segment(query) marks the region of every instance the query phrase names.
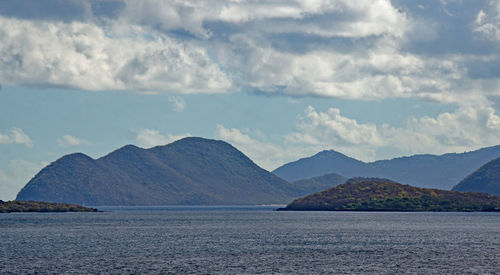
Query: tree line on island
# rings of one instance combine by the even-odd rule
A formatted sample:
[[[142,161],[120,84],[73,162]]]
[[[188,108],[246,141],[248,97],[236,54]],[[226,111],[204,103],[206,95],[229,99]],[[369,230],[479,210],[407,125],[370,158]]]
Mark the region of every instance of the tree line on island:
[[[321,192],[300,198],[295,200],[284,208],[278,210],[300,210],[305,211],[309,210],[348,211],[432,211],[436,212],[469,211],[500,211],[500,197],[483,193],[450,191],[435,189],[420,188],[407,185],[403,185],[386,179],[372,178],[352,178],[345,183]]]
[[[93,159],[81,153],[66,155],[45,167],[19,192],[16,200],[43,201],[89,205],[174,205],[283,204],[293,201],[292,206],[302,197],[303,202],[335,195],[339,192],[349,192],[349,200],[343,200],[347,204],[339,208],[317,207],[322,210],[375,210],[422,211],[493,211],[498,208],[498,196],[439,190],[450,188],[464,178],[466,179],[454,188],[461,191],[478,191],[500,196],[499,180],[500,176],[500,145],[461,154],[448,154],[440,156],[422,155],[366,163],[353,159],[334,151],[323,151],[313,156],[284,165],[271,173],[261,168],[241,152],[226,142],[193,137],[189,137],[163,146],[146,149],[128,145],[98,159]],[[356,176],[386,178],[392,180],[364,179],[365,184],[371,182],[370,187],[342,188],[336,190],[335,186],[352,185],[354,180],[347,180]],[[395,187],[396,182],[416,186]],[[431,191],[421,190],[417,187],[435,188]],[[418,193],[422,196],[403,196]],[[465,177],[476,170],[477,172]]]
[[[73,204],[59,203],[55,203],[36,201],[11,201],[5,202],[0,199],[0,213],[26,212],[97,212],[98,210],[94,208],[89,208],[78,205]]]

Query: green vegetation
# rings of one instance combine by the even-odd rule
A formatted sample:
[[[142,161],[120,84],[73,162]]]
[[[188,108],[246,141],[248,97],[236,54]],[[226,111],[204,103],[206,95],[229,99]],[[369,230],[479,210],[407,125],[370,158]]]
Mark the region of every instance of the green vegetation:
[[[261,204],[286,203],[295,198],[323,190],[328,187],[310,187],[306,184],[297,185],[290,183],[259,167],[246,156],[228,143],[221,141],[190,137],[175,142],[168,145],[145,149],[130,145],[121,148],[101,158],[95,160],[81,153],[64,156],[41,170],[18,194],[17,200],[27,200],[46,201],[87,205],[185,205],[202,204],[206,205],[223,204]]]
[[[471,174],[465,178],[458,184],[452,190],[459,191],[464,191],[479,192],[491,194],[495,195],[500,196],[500,157],[487,163]]]
[[[356,178],[347,181],[346,183],[321,192],[298,199],[289,204],[286,208],[279,210],[319,210],[342,211],[500,211],[500,197],[481,193],[448,191],[443,190],[419,188],[407,185],[403,185],[386,179],[370,179]]]
[[[97,209],[83,207],[78,205],[70,204],[53,203],[34,201],[11,201],[5,202],[0,200],[0,213],[25,212],[97,212]]]

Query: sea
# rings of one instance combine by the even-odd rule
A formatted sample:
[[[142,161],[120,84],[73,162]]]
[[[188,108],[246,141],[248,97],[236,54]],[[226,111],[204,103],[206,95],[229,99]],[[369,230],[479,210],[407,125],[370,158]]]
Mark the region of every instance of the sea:
[[[364,212],[292,212],[273,211],[280,206],[161,206],[155,207],[98,207],[104,212],[92,213],[22,213],[0,214],[0,274],[395,274],[500,274],[500,213]]]

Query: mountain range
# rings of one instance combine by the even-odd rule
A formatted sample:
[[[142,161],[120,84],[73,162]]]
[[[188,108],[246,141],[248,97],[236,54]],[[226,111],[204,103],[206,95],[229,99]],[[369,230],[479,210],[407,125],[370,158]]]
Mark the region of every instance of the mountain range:
[[[302,196],[325,190],[344,183],[351,177],[371,177],[386,178],[413,186],[442,189],[450,189],[462,179],[490,160],[500,155],[500,145],[460,154],[430,155],[417,155],[368,163],[354,159],[332,150],[321,152],[311,157],[292,162],[275,170],[273,174],[261,168],[241,152],[226,142],[193,137],[188,137],[167,145],[144,149],[129,144],[103,157],[94,159],[80,152],[64,156],[42,169],[18,194],[16,200],[26,200],[93,205],[178,205],[201,204],[207,205],[226,204],[283,204]],[[500,158],[485,165],[456,186],[454,190],[485,192],[492,194],[499,194]]]
[[[19,193],[16,200],[29,200],[71,203],[86,205],[128,205],[221,204],[261,204],[286,203],[295,198],[322,190],[330,186],[319,183],[307,184],[307,182],[290,183],[261,168],[242,153],[228,143],[221,141],[190,137],[169,144],[148,149],[144,149],[131,145],[125,146],[101,158],[95,160],[81,153],[66,155],[41,170]]]
[[[308,178],[325,175],[331,173],[336,173],[349,178],[354,177],[370,177],[387,178],[401,183],[419,187],[444,189],[449,190],[464,178],[492,159],[500,157],[500,146],[493,146],[469,152],[461,153],[452,153],[441,155],[433,155],[427,154],[396,158],[388,160],[381,160],[369,163],[357,160],[332,150],[319,152],[318,154],[289,163],[282,166],[273,171],[274,174],[288,181],[295,181]]]

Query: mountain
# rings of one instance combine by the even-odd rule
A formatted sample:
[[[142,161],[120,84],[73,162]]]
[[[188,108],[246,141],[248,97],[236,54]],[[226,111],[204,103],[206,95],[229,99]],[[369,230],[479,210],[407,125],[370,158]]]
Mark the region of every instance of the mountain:
[[[344,183],[349,179],[341,175],[334,173],[330,174],[324,175],[322,176],[299,180],[291,183],[295,188],[302,191],[301,193],[306,194],[315,193],[309,191],[314,190],[321,191]]]
[[[345,183],[321,192],[317,193],[295,200],[284,208],[279,210],[309,210],[348,211],[462,211],[500,211],[500,197],[481,193],[448,191],[433,189],[419,188],[407,185],[403,185],[386,179],[366,178],[357,178],[349,180]]]
[[[17,200],[29,200],[72,203],[87,205],[132,205],[239,204],[256,204],[285,203],[294,198],[319,191],[319,188],[296,187],[275,175],[259,167],[241,152],[226,142],[192,137],[183,139],[167,145],[144,149],[131,145],[125,146],[101,158],[95,160],[81,153],[66,155],[41,170],[18,194]]]
[[[495,195],[500,196],[500,157],[487,163],[471,174],[464,179],[453,188],[453,190],[458,191],[464,191],[479,192],[491,194]]]
[[[301,159],[297,161],[286,164],[273,171],[273,173],[286,180],[291,181],[323,175],[330,173],[337,173],[347,177],[373,177],[388,178],[402,183],[420,187],[445,189],[450,190],[455,184],[487,162],[500,156],[500,146],[495,146],[464,153],[451,153],[438,156],[429,154],[404,157],[387,160],[381,160],[369,163],[362,162],[334,151],[323,151],[311,157]]]
[[[299,160],[286,164],[274,170],[273,173],[288,181],[294,181],[316,177],[332,173],[337,173],[346,176],[356,172],[362,169],[366,166],[366,163],[347,156],[333,150],[325,150],[311,157],[299,159]]]

